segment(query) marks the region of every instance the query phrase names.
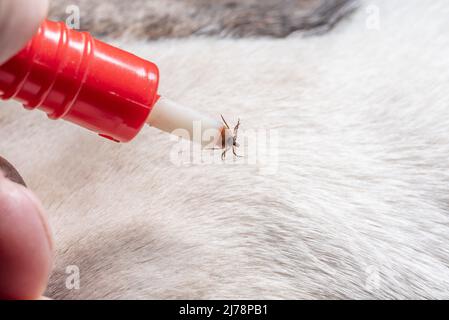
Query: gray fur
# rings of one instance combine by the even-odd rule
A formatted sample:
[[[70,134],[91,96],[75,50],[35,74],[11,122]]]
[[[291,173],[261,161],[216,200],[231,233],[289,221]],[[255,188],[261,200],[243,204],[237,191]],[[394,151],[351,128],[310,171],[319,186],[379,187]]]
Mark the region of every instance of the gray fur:
[[[63,20],[67,19],[66,6],[75,4],[81,8],[81,28],[92,32],[98,36],[120,37],[124,35],[140,39],[156,39],[166,37],[184,37],[192,35],[214,35],[239,37],[258,36],[284,37],[296,31],[321,32],[332,28],[339,19],[353,10],[356,0],[286,0],[282,1],[262,0],[245,0],[241,1],[229,0],[136,0],[132,1],[114,0],[110,1],[94,0],[52,0],[51,5],[51,18]]]

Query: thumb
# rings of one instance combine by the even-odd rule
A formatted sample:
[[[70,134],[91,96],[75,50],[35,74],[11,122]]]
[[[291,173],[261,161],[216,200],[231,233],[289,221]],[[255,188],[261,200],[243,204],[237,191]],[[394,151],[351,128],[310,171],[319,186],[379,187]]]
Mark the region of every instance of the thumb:
[[[0,65],[24,47],[28,41],[36,32],[41,22],[47,14],[48,0],[0,0]]]
[[[40,203],[31,191],[20,185],[9,180],[0,171],[0,299],[35,299],[41,296],[46,287],[52,263],[52,243],[47,222]]]

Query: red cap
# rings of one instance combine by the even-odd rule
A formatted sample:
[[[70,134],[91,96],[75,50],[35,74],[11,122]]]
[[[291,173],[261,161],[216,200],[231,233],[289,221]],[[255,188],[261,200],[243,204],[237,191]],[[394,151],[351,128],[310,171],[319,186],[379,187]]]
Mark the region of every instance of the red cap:
[[[0,98],[5,99],[13,98],[22,102],[27,109],[37,108],[46,112],[51,119],[65,119],[98,133],[102,136],[120,142],[126,142],[134,138],[143,126],[153,106],[158,98],[158,69],[155,64],[95,39],[88,33],[71,30],[62,22],[54,22],[46,20],[41,26],[37,34],[23,50],[0,67]]]

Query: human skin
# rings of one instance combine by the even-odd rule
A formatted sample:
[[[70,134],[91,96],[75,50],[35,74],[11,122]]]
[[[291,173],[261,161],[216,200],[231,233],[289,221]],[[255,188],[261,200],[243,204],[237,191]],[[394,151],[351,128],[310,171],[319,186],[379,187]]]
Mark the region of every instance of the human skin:
[[[52,265],[52,239],[46,216],[39,200],[32,192],[24,186],[14,182],[6,177],[6,165],[3,160],[0,164],[0,299],[39,299],[45,290]],[[21,49],[37,30],[39,25],[47,14],[48,0],[0,0],[0,63],[4,62]]]

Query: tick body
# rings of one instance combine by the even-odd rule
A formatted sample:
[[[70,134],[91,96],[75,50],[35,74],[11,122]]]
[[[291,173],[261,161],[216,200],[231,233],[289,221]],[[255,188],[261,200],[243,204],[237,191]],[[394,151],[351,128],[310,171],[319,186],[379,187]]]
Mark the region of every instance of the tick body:
[[[223,132],[222,137],[222,145],[224,150],[222,153],[221,157],[223,161],[226,159],[226,155],[228,151],[232,149],[233,154],[237,157],[242,157],[236,153],[236,149],[240,146],[238,142],[237,142],[239,126],[240,126],[240,119],[238,119],[238,121],[236,125],[232,130],[222,115],[221,114],[221,118],[226,128]]]

